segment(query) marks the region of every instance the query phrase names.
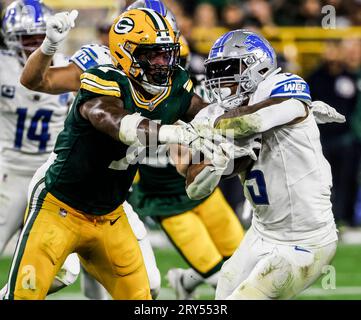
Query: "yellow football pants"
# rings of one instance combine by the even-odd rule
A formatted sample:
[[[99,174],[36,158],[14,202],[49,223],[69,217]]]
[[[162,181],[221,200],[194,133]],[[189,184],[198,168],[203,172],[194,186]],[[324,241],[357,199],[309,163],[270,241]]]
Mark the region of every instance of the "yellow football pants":
[[[204,277],[207,277],[216,271],[215,268],[219,269],[224,258],[230,257],[239,245],[244,235],[244,231],[237,217],[225,199],[218,187],[211,196],[192,210],[176,215],[164,218],[161,218],[161,226],[167,235],[182,255],[191,266]]]
[[[81,214],[57,199],[44,189],[44,182],[35,187],[26,222],[19,239],[11,267],[8,283],[8,291],[4,299],[44,299],[55,276],[69,254],[73,252],[77,252],[85,269],[104,286],[114,299],[151,299],[148,279],[141,252],[137,240],[132,231],[122,206],[107,215],[99,216]]]

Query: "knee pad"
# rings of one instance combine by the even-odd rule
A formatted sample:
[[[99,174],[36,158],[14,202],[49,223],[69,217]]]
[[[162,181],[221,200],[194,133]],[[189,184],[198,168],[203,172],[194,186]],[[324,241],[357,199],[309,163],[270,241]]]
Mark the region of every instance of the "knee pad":
[[[80,263],[77,254],[73,253],[68,256],[65,261],[55,278],[66,286],[68,286],[74,283],[77,279],[80,272]]]

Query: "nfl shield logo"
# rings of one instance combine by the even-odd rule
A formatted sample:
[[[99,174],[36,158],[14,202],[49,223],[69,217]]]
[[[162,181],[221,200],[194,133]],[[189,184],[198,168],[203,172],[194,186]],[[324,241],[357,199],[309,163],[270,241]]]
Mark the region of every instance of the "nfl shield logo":
[[[67,213],[67,211],[65,209],[61,208],[60,207],[59,213],[62,217],[66,217]]]

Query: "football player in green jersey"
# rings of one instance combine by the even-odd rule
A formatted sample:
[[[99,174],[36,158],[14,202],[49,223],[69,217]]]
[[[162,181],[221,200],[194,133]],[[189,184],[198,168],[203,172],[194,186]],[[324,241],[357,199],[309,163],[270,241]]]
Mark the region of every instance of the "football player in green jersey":
[[[80,90],[65,122],[64,130],[59,134],[53,156],[49,159],[44,176],[34,185],[29,205],[29,211],[13,260],[8,282],[7,299],[41,299],[45,297],[54,276],[69,253],[77,252],[85,269],[102,284],[115,299],[150,299],[149,283],[138,244],[125,216],[122,206],[138,166],[127,162],[128,145],[184,144],[202,152],[204,144],[210,145],[188,125],[178,126],[172,124],[179,119],[189,120],[203,105],[202,99],[192,94],[192,85],[185,71],[177,67],[179,45],[175,40],[174,32],[168,22],[153,10],[135,9],[122,14],[113,24],[110,34],[112,55],[116,58],[114,65],[99,66],[82,74]],[[44,41],[41,50],[46,56],[54,53],[54,44]],[[162,120],[162,126],[149,119]]]

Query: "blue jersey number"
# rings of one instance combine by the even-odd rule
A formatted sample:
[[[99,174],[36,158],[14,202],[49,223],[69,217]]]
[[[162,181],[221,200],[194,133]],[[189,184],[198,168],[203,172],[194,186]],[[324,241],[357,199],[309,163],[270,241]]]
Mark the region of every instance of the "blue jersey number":
[[[39,151],[45,151],[47,143],[50,138],[50,134],[48,132],[49,127],[48,126],[51,116],[53,111],[44,109],[39,109],[32,118],[31,121],[30,126],[27,133],[27,139],[35,141],[39,141]],[[27,108],[18,108],[17,111],[18,117],[15,138],[15,144],[14,142],[15,148],[21,149],[22,144],[26,118],[27,114]],[[41,122],[41,132],[37,134],[36,132],[39,122]]]
[[[269,203],[266,186],[266,182],[265,181],[263,172],[259,170],[252,170],[247,174],[246,179],[247,183],[246,186],[254,203],[257,205],[268,205]]]

